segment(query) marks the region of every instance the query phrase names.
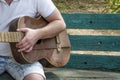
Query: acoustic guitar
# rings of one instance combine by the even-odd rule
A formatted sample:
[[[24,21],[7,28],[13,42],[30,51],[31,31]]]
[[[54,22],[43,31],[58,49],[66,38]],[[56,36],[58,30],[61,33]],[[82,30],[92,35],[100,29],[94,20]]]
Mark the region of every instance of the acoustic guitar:
[[[38,40],[38,41],[35,45],[32,51],[27,53],[28,52],[18,52],[18,48],[16,48],[16,43],[17,43],[24,37],[24,33],[20,32],[17,32],[16,29],[19,28],[24,28],[26,27],[34,29],[45,27],[48,23],[44,18],[40,17],[36,18],[32,18],[28,16],[23,16],[25,17],[22,17],[15,19],[11,22],[10,21],[9,27],[10,25],[9,32],[1,32],[0,36],[1,42],[9,42],[10,44],[11,49],[13,57],[17,63],[23,64],[32,63],[36,61],[40,61],[44,66],[48,66],[50,65],[58,67],[63,66],[68,62],[70,55],[70,43],[67,32],[66,31],[66,30],[61,32],[56,36],[52,38]]]

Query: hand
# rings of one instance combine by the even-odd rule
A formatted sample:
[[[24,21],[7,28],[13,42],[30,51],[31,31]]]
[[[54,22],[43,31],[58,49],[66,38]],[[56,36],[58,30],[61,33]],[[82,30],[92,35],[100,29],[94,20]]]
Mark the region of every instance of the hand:
[[[38,39],[37,40],[37,35],[38,35],[35,29],[23,28],[18,29],[17,31],[25,33],[25,35],[23,39],[18,43],[17,42],[16,46],[18,49],[19,47],[18,52],[22,52],[22,51],[26,52],[30,52],[33,48],[33,47],[37,41]]]

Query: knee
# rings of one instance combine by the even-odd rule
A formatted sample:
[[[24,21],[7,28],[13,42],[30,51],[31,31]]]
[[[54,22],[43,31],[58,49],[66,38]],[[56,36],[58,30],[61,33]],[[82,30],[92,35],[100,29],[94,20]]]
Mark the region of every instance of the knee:
[[[23,80],[45,80],[43,76],[39,74],[37,74],[33,73],[35,74],[30,74],[26,76],[25,76]]]

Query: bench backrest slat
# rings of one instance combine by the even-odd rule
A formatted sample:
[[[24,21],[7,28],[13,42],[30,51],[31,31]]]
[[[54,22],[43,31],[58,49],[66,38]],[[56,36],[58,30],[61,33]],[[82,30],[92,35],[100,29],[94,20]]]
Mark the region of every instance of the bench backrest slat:
[[[118,36],[85,36],[73,35],[75,36],[71,35],[70,38],[71,43],[72,47],[71,45],[71,50],[83,50],[98,51],[120,51],[120,37]]]
[[[75,28],[78,29],[76,28],[87,29],[120,29],[120,14],[84,14],[76,13],[74,14],[62,14],[67,24],[67,28]]]

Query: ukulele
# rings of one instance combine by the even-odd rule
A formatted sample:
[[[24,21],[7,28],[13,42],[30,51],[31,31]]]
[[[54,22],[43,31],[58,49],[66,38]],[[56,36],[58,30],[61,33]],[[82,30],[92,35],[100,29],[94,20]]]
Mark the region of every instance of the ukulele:
[[[26,28],[24,27],[35,29],[45,27],[48,23],[45,19],[40,16],[37,18],[33,18],[28,16],[24,16],[19,18],[13,20],[13,21],[10,22],[9,27],[10,25],[9,30],[9,32],[1,32],[0,35],[0,41],[3,42],[9,42],[10,44],[11,49],[13,57],[17,63],[22,64],[32,63],[36,61],[40,61],[44,66],[48,66],[48,64],[54,66],[58,67],[63,66],[68,62],[70,55],[70,42],[68,36],[67,31],[65,30],[61,32],[57,35],[56,36],[51,38],[43,39],[38,40],[33,49],[31,52],[18,52],[18,48],[16,47],[16,43],[17,43],[24,37],[24,33],[15,31],[19,28]]]

